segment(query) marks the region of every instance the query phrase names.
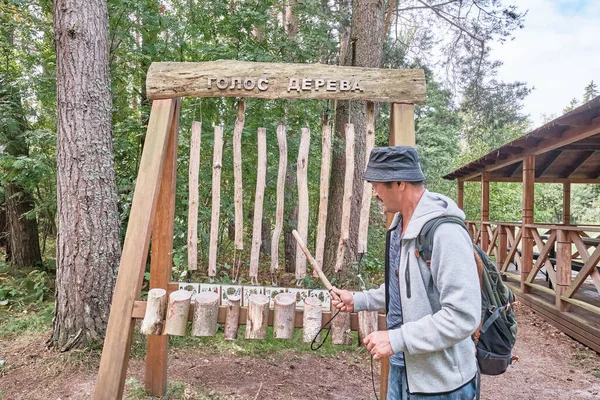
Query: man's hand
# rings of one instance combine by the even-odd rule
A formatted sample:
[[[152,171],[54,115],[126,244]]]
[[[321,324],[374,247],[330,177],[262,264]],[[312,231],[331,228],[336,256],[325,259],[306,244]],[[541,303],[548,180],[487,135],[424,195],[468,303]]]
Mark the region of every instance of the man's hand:
[[[331,291],[338,297],[332,295],[332,305],[338,309],[343,312],[354,312],[354,297],[349,291],[340,289],[333,287]]]
[[[364,338],[363,342],[376,361],[383,358],[392,356],[394,354],[389,340],[389,335],[388,331],[377,331],[373,332]]]

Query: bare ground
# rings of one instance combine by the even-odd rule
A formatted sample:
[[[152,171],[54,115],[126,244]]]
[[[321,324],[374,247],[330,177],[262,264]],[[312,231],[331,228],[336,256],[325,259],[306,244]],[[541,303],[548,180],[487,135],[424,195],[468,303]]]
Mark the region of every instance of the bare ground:
[[[169,355],[169,380],[178,382],[185,387],[181,398],[196,399],[374,399],[369,359],[365,352],[341,352],[336,356],[324,356],[318,353],[298,353],[286,351],[264,356],[236,356],[233,352],[199,349],[171,349]],[[484,376],[482,380],[482,399],[498,400],[513,399],[600,399],[600,356],[563,334],[525,307],[519,306],[519,337],[514,353],[521,359],[503,375],[496,377]],[[98,351],[79,351],[62,354],[47,350],[44,345],[47,334],[34,337],[19,337],[0,341],[0,356],[6,360],[6,365],[0,371],[0,400],[71,399],[90,399],[93,393],[99,360]],[[134,359],[130,363],[126,392],[131,398],[143,380],[144,360]],[[376,387],[379,391],[379,366],[375,364]]]

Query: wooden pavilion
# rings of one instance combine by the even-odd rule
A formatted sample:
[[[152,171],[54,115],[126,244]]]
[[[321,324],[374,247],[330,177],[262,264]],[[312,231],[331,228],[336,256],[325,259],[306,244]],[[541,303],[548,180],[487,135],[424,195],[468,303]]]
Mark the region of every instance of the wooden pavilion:
[[[473,241],[495,258],[498,266],[519,300],[536,311],[565,333],[600,353],[600,225],[571,225],[570,210],[571,184],[581,183],[600,184],[600,96],[574,110],[481,157],[448,174],[443,178],[458,181],[458,206],[464,207],[464,182],[481,182],[481,220],[467,222]],[[518,222],[489,222],[489,182],[523,182],[522,219]],[[563,215],[561,224],[546,224],[534,223],[534,183],[563,183]]]

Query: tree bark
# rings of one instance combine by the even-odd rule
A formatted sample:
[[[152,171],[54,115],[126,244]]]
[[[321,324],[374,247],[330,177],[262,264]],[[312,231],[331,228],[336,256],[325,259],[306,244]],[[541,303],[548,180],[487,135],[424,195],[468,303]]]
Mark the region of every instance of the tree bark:
[[[18,268],[36,266],[41,265],[41,253],[39,243],[38,228],[36,218],[30,219],[26,218],[25,214],[33,210],[35,206],[33,196],[21,187],[17,185],[10,184],[5,187],[6,205],[6,214],[8,226],[8,238],[10,250],[10,260],[13,265]]]
[[[57,61],[57,192],[58,222],[56,300],[55,315],[51,342],[63,350],[84,347],[93,342],[101,341],[105,333],[121,250],[111,130],[112,108],[109,73],[109,39],[107,1],[55,0],[54,5],[54,20]]]
[[[345,166],[344,143],[344,127],[346,123],[354,123],[356,132],[354,159],[354,180],[350,222],[345,264],[349,264],[356,259],[363,185],[362,178],[365,166],[366,101],[337,101],[336,113],[335,134],[340,145],[333,148],[328,211],[327,234],[323,268],[326,274],[331,273],[336,260],[336,251],[340,235],[342,210],[339,206],[343,201]],[[349,66],[380,67],[382,57],[385,5],[382,0],[369,0],[361,1],[355,0],[353,6],[351,33],[347,49],[341,48],[342,58],[339,64]]]

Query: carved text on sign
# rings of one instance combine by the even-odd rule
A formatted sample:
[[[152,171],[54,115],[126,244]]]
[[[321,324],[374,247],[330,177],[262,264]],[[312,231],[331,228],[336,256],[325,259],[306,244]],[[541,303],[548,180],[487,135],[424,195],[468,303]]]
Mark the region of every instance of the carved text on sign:
[[[213,83],[216,83],[216,87],[221,90],[230,89],[238,89],[253,90],[256,86],[260,91],[264,91],[268,89],[269,80],[265,78],[261,78],[257,79],[253,78],[208,78],[207,87],[209,89],[213,88]]]
[[[287,92],[295,91],[299,92],[303,91],[352,92],[365,92],[359,81],[327,79],[315,78],[317,79],[303,78],[290,78],[289,83],[287,88]],[[221,78],[209,77],[207,80],[207,88],[211,89],[215,87],[221,90],[246,90],[250,91],[257,88],[261,91],[266,91],[269,87],[269,80],[266,78],[243,78],[239,77],[227,78]]]

